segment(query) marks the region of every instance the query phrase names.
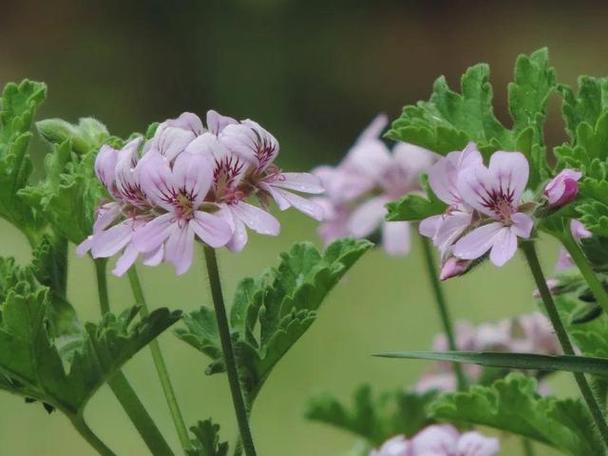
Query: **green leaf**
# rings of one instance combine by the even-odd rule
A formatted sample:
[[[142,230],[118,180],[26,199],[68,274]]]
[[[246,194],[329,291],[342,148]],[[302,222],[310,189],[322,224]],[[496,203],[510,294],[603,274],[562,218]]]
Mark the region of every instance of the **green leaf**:
[[[68,140],[58,145],[51,145],[52,152],[45,158],[46,178],[39,183],[27,187],[19,192],[20,196],[47,218],[55,231],[75,244],[79,244],[91,234],[97,207],[105,192],[94,173],[94,165],[97,149],[93,149],[82,155],[78,155],[73,151],[72,142]]]
[[[117,316],[108,313],[99,324],[86,323],[78,333],[71,334],[70,345],[66,350],[66,340],[55,336],[49,328],[51,310],[48,289],[33,282],[26,271],[16,269],[11,261],[6,260],[1,262],[2,302],[0,309],[0,373],[11,381],[0,383],[1,387],[14,393],[50,404],[68,414],[80,413],[92,395],[137,352],[163,331],[179,319],[181,313],[160,309],[146,317],[135,323],[134,318],[138,312],[137,308],[130,309]]]
[[[18,84],[12,83],[6,84],[0,101],[0,216],[14,225],[24,233],[32,243],[35,241],[44,223],[30,206],[16,195],[18,191],[26,186],[32,172],[33,166],[28,151],[29,142],[32,136],[30,130],[33,117],[38,107],[46,97],[46,86],[42,83],[25,80]]]
[[[390,358],[413,359],[443,361],[477,364],[482,366],[515,369],[530,369],[548,371],[566,371],[578,373],[584,373],[608,377],[608,359],[592,357],[562,355],[558,356],[523,353],[477,352],[451,351],[453,352],[409,352],[385,353],[374,355],[381,357]]]
[[[432,94],[428,102],[420,101],[414,106],[406,106],[403,110],[401,117],[394,121],[387,135],[391,139],[412,143],[442,154],[461,149],[470,141],[476,141],[480,147],[491,145],[496,149],[502,144],[513,144],[513,139],[508,130],[503,127],[494,115],[492,104],[493,93],[489,78],[489,67],[485,64],[479,64],[469,68],[461,78],[461,94],[452,91],[443,76],[435,81]]]
[[[423,393],[407,392],[402,389],[382,393],[374,397],[370,385],[362,385],[355,391],[350,409],[328,393],[309,400],[305,414],[306,418],[312,421],[328,424],[337,428],[350,432],[363,438],[372,446],[378,446],[395,435],[402,434],[411,437],[423,428],[435,422],[427,415],[426,407],[437,397],[438,393],[434,391]]]
[[[188,456],[227,456],[228,454],[229,446],[227,442],[220,442],[219,430],[220,426],[213,423],[211,419],[206,419],[208,420],[198,422],[197,425],[190,428],[196,438],[192,440],[193,449],[187,450],[186,452]]]
[[[418,221],[431,216],[445,212],[447,205],[435,195],[428,184],[428,179],[426,175],[421,180],[422,187],[426,192],[427,198],[413,193],[407,194],[399,200],[391,202],[386,205],[387,211],[386,220],[391,221]]]
[[[557,88],[563,99],[562,111],[566,124],[566,128],[572,140],[576,140],[576,131],[579,125],[585,123],[592,126],[596,124],[599,118],[608,107],[608,79],[604,78],[597,78],[586,76],[581,76],[578,81],[578,91],[577,95],[569,86],[561,85]]]
[[[467,392],[447,393],[440,396],[430,407],[430,413],[434,418],[459,423],[467,423],[486,426],[524,436],[551,446],[572,456],[587,455],[599,455],[604,453],[603,446],[585,406],[578,400],[568,399],[562,400],[552,397],[542,397],[537,394],[537,384],[535,379],[514,373],[501,380],[496,381],[491,387],[472,386]]]
[[[231,311],[230,323],[239,370],[247,401],[251,405],[275,365],[306,331],[316,318],[318,309],[326,296],[353,264],[373,245],[369,241],[345,239],[334,242],[322,254],[311,243],[296,243],[288,253],[282,253],[279,267],[268,270],[258,277],[245,279],[238,285]],[[224,371],[221,349],[213,310],[203,308],[184,317],[185,328],[179,328],[176,332],[178,337],[211,358],[212,362],[207,370],[208,375]]]
[[[529,55],[520,55],[515,63],[514,80],[508,87],[509,110],[513,119],[513,129],[507,129],[495,117],[492,104],[493,91],[489,79],[489,67],[482,63],[469,68],[461,78],[461,93],[456,93],[449,88],[443,76],[435,82],[429,102],[422,101],[405,107],[400,117],[394,121],[387,135],[391,139],[412,143],[442,154],[461,149],[470,141],[474,141],[486,155],[497,150],[516,150],[525,154],[530,163],[529,187],[536,188],[549,174],[543,137],[543,128],[548,100],[556,86],[555,70],[549,66],[548,50],[543,48]],[[423,205],[419,200],[408,201],[404,210],[415,212],[410,206]]]

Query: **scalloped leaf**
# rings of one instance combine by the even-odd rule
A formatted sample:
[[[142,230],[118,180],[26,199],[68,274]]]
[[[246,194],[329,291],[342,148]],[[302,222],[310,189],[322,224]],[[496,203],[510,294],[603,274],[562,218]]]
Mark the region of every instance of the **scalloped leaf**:
[[[569,399],[559,399],[550,396],[542,397],[537,394],[537,382],[532,378],[514,372],[503,379],[496,381],[491,387],[473,386],[466,392],[443,394],[431,404],[429,410],[432,416],[439,420],[445,420],[460,424],[466,423],[486,426],[520,435],[551,446],[572,456],[603,454],[604,448],[586,408],[579,400]]]
[[[251,406],[274,366],[306,331],[316,318],[318,309],[326,296],[353,264],[373,245],[369,241],[344,239],[333,243],[322,254],[311,243],[296,243],[288,253],[281,254],[281,262],[278,267],[270,269],[257,278],[246,278],[237,287],[232,307],[230,321],[239,370],[247,402]],[[204,307],[184,317],[185,328],[175,330],[178,337],[212,359],[207,371],[208,375],[223,372],[224,368],[214,312]]]
[[[324,394],[308,400],[305,416],[309,420],[327,424],[352,433],[363,438],[372,446],[378,446],[393,436],[401,434],[411,437],[423,428],[435,422],[427,413],[426,408],[437,396],[438,392],[432,391],[424,393],[407,392],[401,389],[384,392],[379,395],[374,396],[370,385],[362,385],[354,393],[351,407],[347,407],[332,395]]]

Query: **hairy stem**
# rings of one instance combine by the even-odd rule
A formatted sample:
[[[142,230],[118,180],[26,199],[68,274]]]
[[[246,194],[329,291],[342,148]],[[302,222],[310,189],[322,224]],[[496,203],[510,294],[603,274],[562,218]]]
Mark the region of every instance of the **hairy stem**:
[[[180,409],[164,358],[162,354],[158,340],[154,339],[149,344],[154,364],[174,423],[181,445],[185,451],[191,449],[191,444],[184,418]],[[142,287],[135,266],[132,266],[128,272],[128,276],[132,291],[137,305],[141,307],[143,316],[149,315],[149,310],[144,296]]]
[[[70,420],[72,424],[82,437],[102,456],[117,456],[90,428],[86,423],[83,417],[79,414],[80,415],[71,416]]]
[[[208,272],[208,276],[222,348],[224,356],[225,365],[234,407],[244,451],[247,456],[255,456],[256,453],[249,425],[247,409],[245,405],[237,368],[236,360],[231,339],[230,329],[225,308],[217,261],[214,249],[207,246],[204,246],[204,254]]]
[[[525,256],[543,301],[547,313],[555,331],[561,346],[564,354],[574,356],[575,352],[565,328],[560,318],[559,314],[547,285],[542,269],[539,262],[535,247],[533,242],[529,241],[521,244]],[[584,374],[580,373],[574,373],[575,380],[586,403],[589,409],[593,419],[600,433],[606,447],[608,448],[608,426],[600,407]]]
[[[432,248],[428,239],[422,236],[419,236],[422,246],[425,261],[428,275],[436,302],[438,311],[444,331],[447,337],[448,345],[450,351],[457,351],[458,349],[455,338],[452,321],[449,312],[448,307],[439,278],[439,273],[433,255]],[[461,364],[453,363],[453,368],[456,375],[459,390],[464,390],[466,387],[466,379],[463,373]]]
[[[608,294],[592,268],[580,246],[575,240],[570,230],[566,229],[563,234],[559,238],[566,249],[587,283],[598,303],[608,315]]]
[[[108,382],[109,386],[141,436],[149,450],[155,455],[173,455],[172,451],[153,420],[138,397],[135,391],[122,371],[118,371]],[[106,260],[96,260],[95,262],[99,300],[102,313],[105,314],[110,311],[106,273]]]

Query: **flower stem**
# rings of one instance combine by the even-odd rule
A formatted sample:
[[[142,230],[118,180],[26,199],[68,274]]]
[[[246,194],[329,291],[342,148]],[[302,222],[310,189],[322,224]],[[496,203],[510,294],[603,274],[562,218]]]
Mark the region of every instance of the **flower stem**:
[[[449,351],[457,351],[458,349],[455,338],[452,322],[445,297],[439,279],[439,274],[433,256],[432,248],[427,238],[419,236],[421,242],[428,275],[434,295],[442,325],[447,338]],[[453,368],[456,375],[459,390],[464,390],[467,383],[460,364],[454,363]]]
[[[533,242],[529,241],[527,242],[522,242],[521,246],[543,301],[547,313],[555,331],[562,348],[564,354],[568,355],[575,356],[574,350],[565,328],[560,318],[559,314],[547,285],[542,269],[539,262],[535,247]],[[606,447],[608,447],[608,426],[600,407],[584,374],[580,373],[574,373],[575,380],[588,407],[595,423],[600,433]]]
[[[164,358],[162,354],[158,340],[154,339],[149,344],[150,349],[160,382],[181,444],[185,451],[190,449],[191,445],[184,419],[180,409]],[[128,276],[132,291],[137,305],[141,306],[143,316],[149,315],[149,310],[144,296],[142,287],[135,266],[132,266],[128,272]]]
[[[523,450],[523,454],[526,456],[535,456],[533,445],[530,439],[524,437],[524,438],[521,439]]]
[[[90,428],[86,423],[82,415],[78,414],[70,417],[70,420],[72,424],[82,437],[102,456],[116,456],[114,452],[108,447],[105,444]]]
[[[173,455],[172,451],[153,420],[138,397],[135,391],[122,371],[118,371],[108,382],[109,386],[141,436],[147,446],[153,455]],[[106,273],[106,260],[95,260],[99,300],[102,313],[106,314],[110,309],[108,297],[108,291]]]
[[[593,270],[586,257],[579,245],[575,240],[570,230],[567,228],[559,238],[586,281],[594,296],[597,302],[608,315],[608,294],[603,285]]]
[[[249,425],[247,409],[245,405],[237,368],[236,361],[232,344],[230,330],[225,307],[215,250],[205,245],[204,252],[208,272],[208,276],[223,353],[234,407],[242,442],[246,456],[255,456],[256,453]]]

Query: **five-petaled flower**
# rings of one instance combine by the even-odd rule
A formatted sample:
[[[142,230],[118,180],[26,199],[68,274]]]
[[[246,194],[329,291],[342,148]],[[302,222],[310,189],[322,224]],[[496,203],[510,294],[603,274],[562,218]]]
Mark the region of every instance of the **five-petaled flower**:
[[[471,260],[478,258],[490,251],[490,261],[497,266],[502,266],[515,254],[517,247],[517,237],[529,239],[534,223],[532,217],[520,209],[521,197],[526,188],[529,172],[528,163],[524,155],[518,152],[509,152],[497,151],[490,157],[489,168],[480,163],[464,169],[459,175],[457,188],[464,201],[479,213],[486,216],[489,222],[476,227],[459,239],[453,246],[453,254],[459,258]]]

